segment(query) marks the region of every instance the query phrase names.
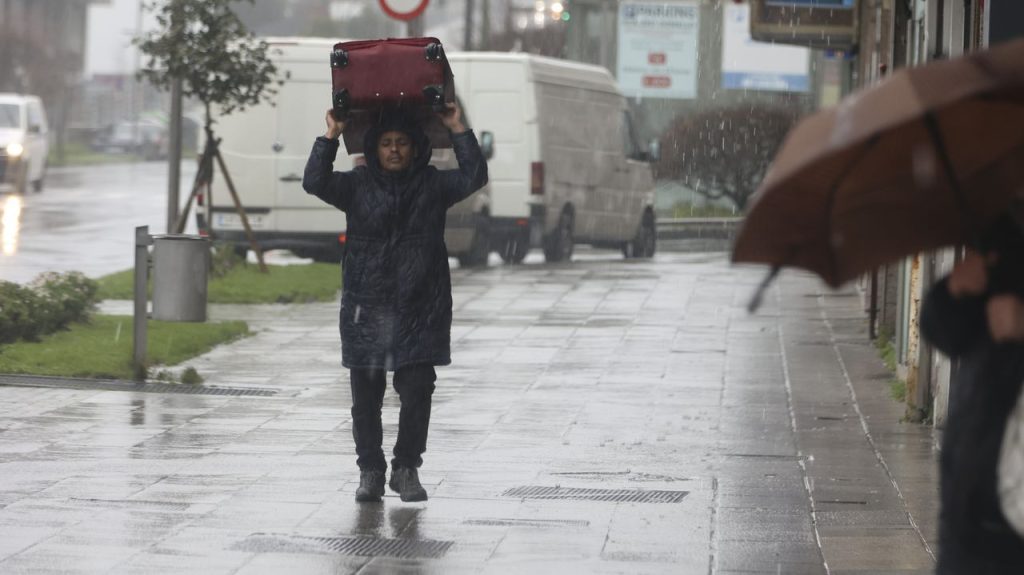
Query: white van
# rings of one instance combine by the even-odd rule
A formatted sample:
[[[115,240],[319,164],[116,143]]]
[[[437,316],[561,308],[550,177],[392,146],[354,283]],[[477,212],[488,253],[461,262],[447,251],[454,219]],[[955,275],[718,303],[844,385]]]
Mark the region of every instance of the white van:
[[[26,192],[30,183],[35,191],[41,191],[45,175],[49,150],[48,125],[42,101],[36,96],[13,94],[0,94],[0,191],[14,191],[22,194]]]
[[[470,116],[493,132],[495,153],[488,163],[491,192],[487,215],[490,243],[507,262],[520,263],[531,247],[543,247],[547,261],[570,260],[575,242],[621,249],[627,257],[651,257],[655,250],[654,182],[650,162],[656,159],[657,147],[653,142],[649,152],[637,143],[626,101],[612,76],[605,68],[519,53],[464,52],[447,54],[455,77],[456,88]]]
[[[273,101],[216,119],[215,135],[221,139],[220,149],[256,239],[263,250],[287,249],[302,257],[309,257],[319,261],[339,261],[345,236],[345,214],[302,190],[301,184],[304,168],[315,138],[325,133],[324,113],[331,105],[331,82],[330,53],[336,40],[312,38],[267,38],[271,57],[283,82]],[[486,264],[489,246],[484,234],[482,214],[488,213],[489,193],[486,187],[449,210],[445,238],[449,253],[466,265]],[[199,230],[235,245],[240,252],[248,246],[242,226],[219,168],[215,173],[210,198],[206,198],[198,216]],[[457,167],[453,151],[434,149],[431,163],[443,169]],[[354,159],[346,155],[343,145],[333,167],[338,171],[352,170]],[[467,113],[466,123],[471,127],[472,115]],[[485,145],[485,156],[491,152]]]

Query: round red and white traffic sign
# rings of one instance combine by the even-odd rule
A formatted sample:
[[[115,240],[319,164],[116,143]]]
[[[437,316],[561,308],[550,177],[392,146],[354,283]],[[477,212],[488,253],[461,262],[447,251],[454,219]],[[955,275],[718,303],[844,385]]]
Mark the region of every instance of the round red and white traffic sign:
[[[425,11],[429,0],[379,0],[381,6],[384,12],[392,18],[405,21],[413,20],[418,17]]]

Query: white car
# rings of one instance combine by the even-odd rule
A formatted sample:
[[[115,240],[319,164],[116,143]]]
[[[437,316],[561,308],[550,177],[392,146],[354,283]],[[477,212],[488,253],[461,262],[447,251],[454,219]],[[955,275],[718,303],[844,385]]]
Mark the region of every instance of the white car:
[[[13,191],[24,194],[30,183],[35,191],[41,191],[45,175],[49,150],[48,126],[42,102],[37,96],[0,93],[0,191]]]

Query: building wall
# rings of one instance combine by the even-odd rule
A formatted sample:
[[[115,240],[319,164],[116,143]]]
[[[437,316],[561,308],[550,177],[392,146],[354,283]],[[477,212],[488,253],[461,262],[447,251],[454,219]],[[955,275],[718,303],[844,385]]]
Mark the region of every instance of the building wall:
[[[73,92],[82,79],[86,34],[86,10],[90,0],[0,0],[0,91],[37,94],[44,100],[50,125],[54,128],[58,156],[63,154],[63,138],[74,101]]]

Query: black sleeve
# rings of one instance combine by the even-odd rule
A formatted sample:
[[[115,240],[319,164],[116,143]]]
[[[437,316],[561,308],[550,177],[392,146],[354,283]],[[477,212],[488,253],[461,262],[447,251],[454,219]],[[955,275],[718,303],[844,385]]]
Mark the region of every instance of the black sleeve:
[[[333,172],[333,166],[340,144],[337,139],[330,139],[321,136],[316,139],[305,168],[302,185],[306,192],[313,195],[343,211],[347,210],[350,203],[352,194],[356,186],[357,175],[355,171],[341,172]]]
[[[451,135],[454,150],[459,167],[457,170],[445,170],[439,172],[441,189],[445,196],[449,207],[463,200],[484,186],[488,180],[488,174],[487,165],[475,136],[471,129],[465,132]]]
[[[919,324],[922,335],[936,348],[950,357],[957,357],[969,351],[977,345],[989,341],[987,321],[985,313],[985,296],[954,298],[949,292],[948,277],[932,286],[925,298],[922,306]]]

